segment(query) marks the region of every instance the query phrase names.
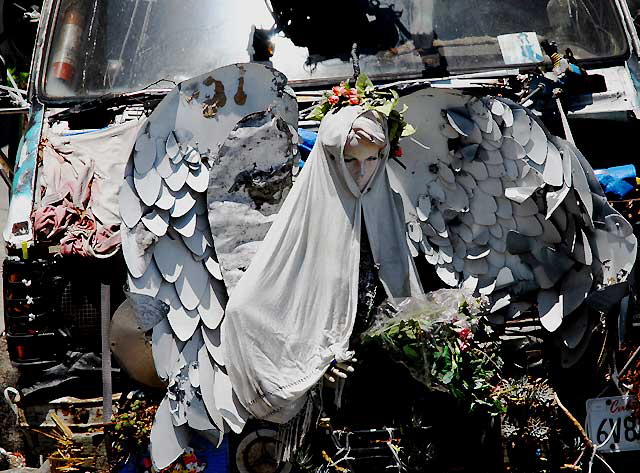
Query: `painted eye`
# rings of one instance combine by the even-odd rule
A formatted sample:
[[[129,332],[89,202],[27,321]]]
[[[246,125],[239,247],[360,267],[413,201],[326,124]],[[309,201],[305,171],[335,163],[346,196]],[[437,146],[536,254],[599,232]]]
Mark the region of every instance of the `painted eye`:
[[[378,157],[376,156],[370,156],[372,157],[368,157],[367,160],[368,161],[374,161],[378,160]]]
[[[345,157],[344,160],[345,163],[349,163],[357,160],[355,158]]]

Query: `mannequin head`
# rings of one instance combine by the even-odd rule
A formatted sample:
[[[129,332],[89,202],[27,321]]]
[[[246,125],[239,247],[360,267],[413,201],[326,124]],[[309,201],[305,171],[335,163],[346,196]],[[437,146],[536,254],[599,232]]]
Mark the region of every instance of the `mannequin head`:
[[[345,165],[348,171],[361,191],[364,191],[367,185],[376,171],[381,160],[381,150],[387,145],[386,135],[382,126],[377,119],[373,112],[366,112],[358,117],[353,123],[344,148],[344,159]]]

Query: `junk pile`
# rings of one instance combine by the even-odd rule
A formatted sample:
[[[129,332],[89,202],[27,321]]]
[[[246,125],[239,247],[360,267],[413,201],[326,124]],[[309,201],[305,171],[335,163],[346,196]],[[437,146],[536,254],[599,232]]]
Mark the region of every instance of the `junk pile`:
[[[0,471],[14,469],[26,468],[26,460],[23,454],[19,452],[8,452],[0,447]]]

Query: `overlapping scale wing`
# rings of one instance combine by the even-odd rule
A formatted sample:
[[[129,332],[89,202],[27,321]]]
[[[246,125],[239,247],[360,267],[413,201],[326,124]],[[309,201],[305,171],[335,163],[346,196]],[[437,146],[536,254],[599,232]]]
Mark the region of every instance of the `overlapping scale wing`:
[[[248,416],[237,401],[224,367],[220,335],[227,295],[207,213],[207,192],[211,169],[218,164],[219,148],[242,117],[268,111],[272,121],[280,126],[285,123],[281,117],[297,117],[297,108],[286,88],[286,78],[276,71],[260,64],[228,66],[184,82],[168,94],[149,117],[137,139],[120,193],[120,207],[123,225],[123,251],[129,272],[128,279],[130,292],[158,298],[169,306],[168,316],[153,328],[153,353],[157,372],[168,384],[167,394],[160,407],[152,433],[152,450],[155,467],[167,467],[187,447],[189,427],[219,444],[225,431],[241,431]],[[252,93],[241,97],[233,91],[242,87]],[[286,128],[288,135],[291,141],[291,128]]]
[[[428,89],[414,92],[402,99],[409,107],[405,117],[419,131],[402,142],[404,167],[391,163],[392,186],[404,199],[409,245],[436,266],[436,273],[448,285],[466,287],[493,300],[492,312],[508,314],[507,306],[518,299],[537,303],[541,323],[549,331],[559,331],[567,346],[578,346],[586,325],[572,320],[563,326],[563,320],[581,306],[589,293],[625,280],[635,260],[637,243],[629,224],[608,205],[587,161],[573,145],[549,134],[536,116],[516,103],[504,98],[467,96],[457,91]]]

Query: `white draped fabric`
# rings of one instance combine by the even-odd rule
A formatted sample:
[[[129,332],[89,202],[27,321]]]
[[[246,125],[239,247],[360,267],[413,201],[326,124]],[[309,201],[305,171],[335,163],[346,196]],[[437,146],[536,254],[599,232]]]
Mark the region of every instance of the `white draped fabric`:
[[[326,116],[320,125],[317,143],[250,266],[237,285],[227,306],[223,329],[223,341],[226,354],[226,368],[239,401],[257,418],[279,423],[286,423],[299,412],[307,400],[306,393],[318,382],[333,360],[340,362],[350,359],[349,342],[356,316],[361,232],[363,217],[381,281],[389,297],[404,297],[423,293],[407,245],[401,204],[391,189],[387,173],[388,146],[382,151],[380,164],[366,189],[361,192],[344,165],[343,150],[354,121],[366,112],[360,106],[349,106]]]

